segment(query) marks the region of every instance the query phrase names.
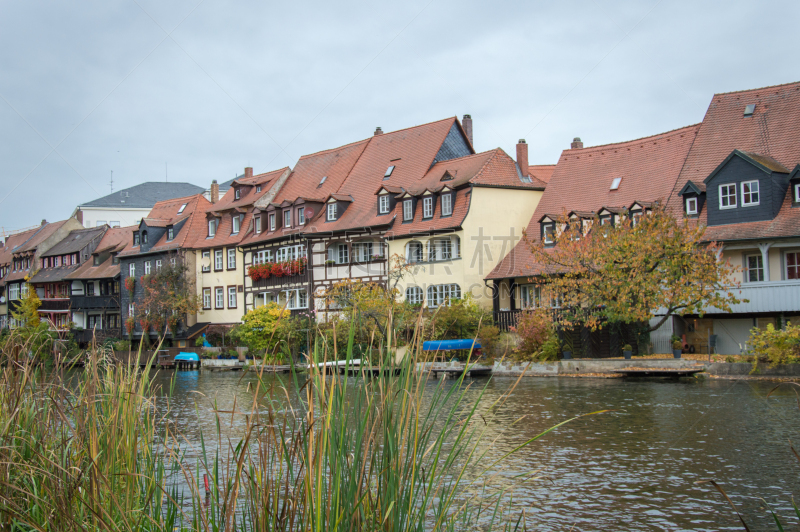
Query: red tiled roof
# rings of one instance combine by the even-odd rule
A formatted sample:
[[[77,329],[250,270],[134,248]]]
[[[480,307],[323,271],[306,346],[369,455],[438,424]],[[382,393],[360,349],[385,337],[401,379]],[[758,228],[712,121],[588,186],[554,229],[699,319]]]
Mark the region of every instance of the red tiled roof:
[[[526,231],[531,239],[539,240],[539,220],[546,214],[552,217],[559,217],[571,211],[598,211],[604,206],[630,206],[634,201],[647,202],[667,199],[672,191],[700,126],[694,125],[657,135],[625,142],[587,148],[564,150]],[[528,244],[523,240],[518,243],[486,278],[494,279],[531,275],[534,265]],[[618,177],[622,178],[617,190],[610,190],[613,179]]]
[[[29,237],[11,250],[11,254],[25,254],[36,251],[37,247],[65,224],[69,220],[63,220],[58,222],[49,223],[37,229],[32,230],[32,234],[24,233]],[[25,270],[11,271],[5,278],[5,282],[24,279],[29,273],[30,269]],[[32,260],[32,267],[38,266]]]
[[[234,181],[234,184],[238,184],[249,185],[242,188],[240,198],[236,201],[234,187],[230,187],[220,200],[209,208],[206,212],[221,212],[239,207],[252,205],[260,198],[268,193],[274,181],[278,179],[284,172],[290,170],[287,166],[280,169],[264,173],[248,178],[241,178]],[[261,185],[262,188],[260,192],[256,192],[256,185]]]
[[[354,201],[337,221],[326,222],[323,211],[309,223],[306,229],[308,233],[338,231],[383,225],[386,221],[386,216],[377,217],[377,205],[374,193],[377,185],[384,184],[404,188],[417,185],[419,180],[427,174],[439,150],[453,125],[458,121],[454,117],[443,120],[371,137],[361,156],[336,193],[353,196]],[[389,180],[382,181],[389,166],[395,166]]]
[[[541,182],[546,184],[549,183],[552,174],[555,169],[556,165],[533,165],[528,167],[529,175],[534,178]]]
[[[12,252],[13,249],[20,246],[33,236],[39,228],[35,228],[27,231],[8,236],[5,241],[4,246],[0,250],[0,265],[11,265],[13,257]],[[9,271],[8,275],[0,280],[0,287],[5,286],[6,280],[11,280],[10,278],[13,272]]]
[[[93,259],[85,261],[77,270],[65,277],[67,279],[114,279],[120,272],[120,264],[113,261],[113,256],[109,255],[103,262],[95,267]],[[134,231],[138,230],[138,226],[129,226],[125,227],[112,228],[107,231],[98,245],[93,255],[103,254],[101,253],[120,251],[123,249],[132,247],[132,236]]]
[[[751,152],[749,156],[766,156],[786,168],[791,169],[800,161],[800,142],[797,137],[800,130],[800,81],[782,85],[714,95],[674,188],[667,206],[670,211],[679,216],[683,215],[683,200],[678,194],[688,181],[692,181],[700,190],[705,190],[704,180],[736,149],[746,152]],[[798,214],[786,201],[774,220],[708,227],[706,237],[711,240],[733,239],[755,235],[775,237],[799,235]],[[747,104],[755,104],[753,116],[744,117],[744,111]],[[699,222],[705,224],[707,220],[707,205],[700,212]],[[759,162],[769,162],[762,157]]]
[[[154,244],[147,253],[161,252],[190,247],[207,227],[205,216],[205,212],[211,204],[202,194],[192,196],[167,200],[156,203],[148,215],[143,221],[149,226],[154,219],[160,226],[172,225],[185,220],[184,224],[172,241],[167,241],[167,232]],[[127,256],[139,254],[140,248],[126,247],[118,256]],[[178,211],[183,204],[187,205],[179,216]]]

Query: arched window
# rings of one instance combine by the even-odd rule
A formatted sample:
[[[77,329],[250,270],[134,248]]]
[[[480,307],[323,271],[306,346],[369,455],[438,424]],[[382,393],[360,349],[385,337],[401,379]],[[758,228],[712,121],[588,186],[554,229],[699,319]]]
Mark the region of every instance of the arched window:
[[[408,303],[415,305],[422,304],[423,300],[423,291],[421,287],[412,286],[407,288],[405,296]]]
[[[411,263],[423,262],[423,246],[421,242],[415,241],[410,241],[406,246],[406,262]]]
[[[455,284],[445,284],[441,285],[432,285],[428,287],[427,294],[427,303],[429,308],[437,307],[444,304],[448,305],[454,300],[461,299],[461,291],[459,285]]]

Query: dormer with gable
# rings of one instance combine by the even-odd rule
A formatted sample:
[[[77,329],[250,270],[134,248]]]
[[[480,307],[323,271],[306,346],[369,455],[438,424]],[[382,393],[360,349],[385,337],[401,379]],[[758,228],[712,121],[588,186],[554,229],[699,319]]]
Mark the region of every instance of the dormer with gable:
[[[586,235],[590,230],[596,218],[597,220],[597,213],[590,211],[579,211],[575,210],[570,212],[568,215],[570,230],[576,230],[580,231],[580,235]]]
[[[335,194],[331,194],[325,202],[324,222],[331,222],[339,220],[354,200],[351,195]]]
[[[606,225],[617,226],[626,213],[626,209],[619,207],[609,207],[607,206],[600,209],[597,214],[598,220],[601,226]]]
[[[685,216],[691,218],[699,217],[705,202],[706,196],[706,192],[699,187],[690,180],[684,186],[679,193],[683,200],[683,211]]]
[[[540,230],[540,239],[547,247],[551,247],[555,245],[556,236],[557,234],[556,227],[559,217],[555,215],[546,214],[539,219]]]
[[[396,201],[400,203],[401,207],[401,223],[409,223],[413,222],[416,210],[418,199],[415,195],[405,190],[404,192],[395,196]]]
[[[789,177],[789,192],[791,195],[791,201],[792,207],[800,207],[800,165],[796,165]]]
[[[394,210],[397,203],[397,196],[403,193],[403,189],[399,187],[395,187],[387,185],[381,185],[375,193],[377,197],[377,216],[390,215]]]
[[[790,182],[790,171],[770,156],[743,151],[736,149],[704,180],[709,206],[707,216],[709,226],[748,222],[773,220],[780,209]]]

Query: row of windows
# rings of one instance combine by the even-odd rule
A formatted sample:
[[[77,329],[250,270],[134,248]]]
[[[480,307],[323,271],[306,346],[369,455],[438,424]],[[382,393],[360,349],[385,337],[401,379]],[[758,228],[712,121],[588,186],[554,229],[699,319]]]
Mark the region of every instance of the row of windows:
[[[357,242],[350,245],[343,243],[333,244],[328,249],[327,260],[336,264],[347,264],[351,262],[351,250],[352,252],[352,262],[368,262],[372,260],[378,260],[384,258],[384,246],[382,242]]]
[[[31,266],[31,257],[26,258],[14,259],[13,264],[13,271],[23,270],[28,270]]]
[[[8,285],[8,296],[9,300],[18,300],[27,297],[28,292],[29,288],[29,284],[25,283],[14,283]]]
[[[430,309],[444,304],[448,304],[454,300],[461,299],[461,290],[458,284],[443,284],[427,286],[427,305]],[[405,297],[407,302],[415,305],[423,303],[423,291],[422,287],[412,286],[406,289]]]
[[[743,182],[740,184],[741,192],[741,206],[754,206],[759,205],[760,201],[759,192],[759,181],[751,181]],[[737,208],[737,184],[727,184],[719,185],[719,208],[724,209]],[[687,214],[696,214],[696,204],[695,207],[695,212],[689,212],[687,203]]]
[[[80,262],[78,253],[69,254],[60,256],[46,257],[41,258],[41,267],[44,268],[67,266],[79,264]]]
[[[760,254],[746,255],[745,260],[745,282],[761,282],[765,280],[765,276],[763,256]],[[800,279],[800,252],[788,252],[784,254],[785,276],[785,280],[796,280]]]
[[[434,196],[427,196],[422,199],[423,219],[433,218],[435,205],[434,204]],[[441,196],[441,216],[447,216],[452,215],[452,194],[448,193]],[[413,199],[405,199],[403,202],[403,221],[409,221],[413,220],[414,214],[414,206]],[[386,212],[388,212],[388,196],[387,201]]]
[[[214,271],[223,271],[225,264],[227,257],[227,270],[236,270],[236,248],[228,248],[227,250],[219,249],[214,250],[214,262],[213,260]],[[202,272],[207,273],[211,271],[211,250],[202,251],[201,260],[202,258]]]
[[[308,308],[308,296],[306,288],[294,289],[284,290],[280,292],[278,298],[274,293],[264,292],[256,295],[255,300],[255,308],[271,303],[276,303],[281,306],[285,305],[287,309],[291,310],[304,309]]]
[[[215,309],[225,309],[226,287],[215,287],[213,293],[213,301]],[[237,286],[227,286],[227,309],[237,309]],[[203,310],[209,310],[212,308],[212,288],[203,288],[202,292],[203,296]]]
[[[144,275],[148,275],[152,273],[153,261],[148,260],[143,263]],[[129,263],[128,273],[130,277],[136,277],[136,267],[135,263]],[[163,263],[162,259],[157,259],[154,261],[155,265],[155,271],[159,271],[162,267]],[[172,257],[169,261],[171,266],[175,267],[176,263],[176,258]]]
[[[306,246],[301,244],[300,245],[286,246],[278,249],[275,253],[274,262],[285,262],[295,260],[306,257]],[[273,262],[273,254],[272,250],[262,250],[264,251],[254,252],[253,259],[254,264],[263,264]]]
[[[445,261],[454,259],[460,257],[460,241],[458,237],[449,237],[429,240],[427,244],[427,261],[431,262],[436,261]],[[424,247],[422,242],[416,241],[411,241],[406,246],[406,260],[410,263],[425,262]]]
[[[526,285],[520,285],[518,288],[518,298],[519,304],[521,309],[537,308],[542,306],[542,290],[540,286],[530,284]],[[561,297],[557,296],[553,296],[549,298],[549,304],[550,308],[560,308],[562,303]]]

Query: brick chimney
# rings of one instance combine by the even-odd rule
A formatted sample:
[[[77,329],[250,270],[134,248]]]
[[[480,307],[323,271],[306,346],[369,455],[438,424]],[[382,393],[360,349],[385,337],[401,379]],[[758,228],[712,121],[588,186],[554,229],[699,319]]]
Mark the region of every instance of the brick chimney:
[[[42,219],[41,223],[41,227],[42,226],[48,225],[46,224],[48,223],[46,219]]]
[[[571,149],[581,149],[584,147],[583,142],[582,142],[580,137],[575,137],[572,142],[570,146]]]
[[[528,162],[528,146],[525,139],[520,139],[516,147],[517,163],[521,171],[522,175],[527,177],[529,175]]]
[[[253,175],[253,168],[251,167],[245,167],[244,172],[244,178],[251,178]]]
[[[474,148],[473,135],[473,126],[472,119],[470,114],[464,114],[462,122],[462,126],[470,143]]]
[[[380,135],[384,133],[383,132],[380,126],[378,126],[375,131],[374,134],[374,136]]]
[[[219,201],[219,185],[217,180],[213,180],[211,184],[210,191],[210,201],[213,205]]]

